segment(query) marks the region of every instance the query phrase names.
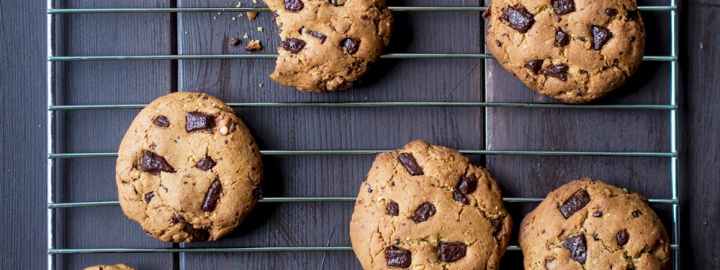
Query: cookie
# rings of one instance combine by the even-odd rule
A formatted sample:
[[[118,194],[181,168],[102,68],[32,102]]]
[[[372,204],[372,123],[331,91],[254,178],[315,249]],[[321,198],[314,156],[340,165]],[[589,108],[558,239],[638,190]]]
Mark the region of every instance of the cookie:
[[[246,126],[234,113],[232,109],[216,98],[203,93],[177,92],[158,98],[142,110],[132,122],[120,145],[116,167],[116,181],[120,204],[125,215],[140,224],[148,234],[162,241],[181,242],[216,240],[234,229],[255,205],[257,189],[261,182],[262,165],[258,147]]]
[[[114,265],[98,265],[87,267],[83,270],[133,270],[135,269],[124,264],[116,264]]]
[[[498,269],[499,261],[507,246],[511,232],[511,218],[504,208],[499,187],[485,169],[470,164],[468,159],[453,149],[429,144],[418,140],[409,143],[402,149],[378,155],[360,189],[350,225],[350,235],[353,249],[364,269],[399,269],[404,268],[421,269]]]
[[[528,87],[540,93],[566,103],[581,103],[595,100],[617,88],[638,69],[641,62],[645,45],[645,34],[644,25],[635,0],[493,0],[488,13],[486,40],[487,49],[503,67],[517,77]]]
[[[525,217],[521,225],[519,242],[524,256],[524,267],[529,270],[536,269],[548,270],[559,269],[632,269],[639,270],[666,269],[671,254],[668,236],[659,218],[647,204],[645,199],[639,195],[605,183],[588,179],[581,179],[566,184],[551,192],[538,207]]]
[[[297,88],[301,91],[321,92],[341,90],[349,87],[367,71],[369,65],[379,58],[383,50],[389,43],[393,18],[384,0],[265,0],[266,4],[277,15],[275,19],[279,29],[281,40],[278,50],[279,54],[271,79],[283,85]]]

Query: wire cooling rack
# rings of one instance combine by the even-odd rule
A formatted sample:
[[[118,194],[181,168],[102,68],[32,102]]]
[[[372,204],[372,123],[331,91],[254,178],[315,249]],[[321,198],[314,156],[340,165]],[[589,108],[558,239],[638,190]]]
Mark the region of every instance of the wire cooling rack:
[[[55,17],[76,14],[101,13],[155,13],[210,12],[245,12],[249,11],[268,12],[267,8],[78,8],[54,8],[52,0],[47,0],[47,166],[47,269],[56,269],[55,258],[59,254],[120,253],[164,253],[265,252],[352,251],[350,246],[295,246],[196,248],[66,248],[55,246],[55,209],[109,206],[118,206],[118,201],[56,202],[54,198],[54,187],[56,179],[53,166],[55,160],[83,158],[112,157],[118,154],[109,152],[101,153],[93,152],[61,153],[55,152],[55,128],[58,124],[54,118],[57,112],[69,111],[135,109],[143,108],[146,104],[102,104],[80,105],[57,105],[54,101],[56,72],[54,63],[76,61],[182,60],[193,59],[249,59],[276,58],[275,54],[150,55],[65,56],[55,55]],[[227,103],[233,107],[348,107],[352,108],[367,107],[473,107],[546,108],[590,110],[595,109],[618,110],[654,110],[667,112],[669,116],[669,152],[564,151],[522,150],[506,151],[500,150],[468,149],[460,150],[461,153],[483,155],[564,156],[656,157],[668,159],[670,167],[671,198],[651,198],[649,203],[672,205],[672,229],[673,269],[680,269],[680,230],[678,189],[680,184],[678,145],[679,125],[677,92],[678,76],[678,14],[676,0],[669,0],[669,6],[640,6],[639,10],[646,12],[662,12],[668,14],[670,26],[670,55],[644,56],[643,61],[669,62],[670,67],[669,90],[669,104],[578,105],[560,104],[508,102],[431,102],[423,101],[314,103],[310,102],[280,103],[272,102],[252,103]],[[272,156],[329,155],[370,155],[388,150],[377,149],[373,150],[261,150],[261,155]],[[421,59],[426,58],[463,59],[491,59],[490,55],[482,53],[395,53],[382,55],[381,59]],[[353,202],[355,197],[265,197],[258,202],[262,203]],[[484,12],[488,7],[416,7],[390,6],[392,12]],[[505,197],[505,203],[539,203],[543,198],[517,197]],[[519,251],[519,246],[510,245],[508,251]]]

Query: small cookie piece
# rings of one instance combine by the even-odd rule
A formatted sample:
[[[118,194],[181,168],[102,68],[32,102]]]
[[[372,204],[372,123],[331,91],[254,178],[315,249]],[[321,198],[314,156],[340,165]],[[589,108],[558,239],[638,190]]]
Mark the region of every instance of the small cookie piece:
[[[360,189],[350,224],[350,235],[354,252],[364,269],[397,269],[401,268],[424,269],[496,269],[509,242],[511,230],[511,217],[504,208],[499,187],[485,169],[470,164],[469,159],[452,149],[417,140],[407,144],[404,148],[378,155]]]
[[[252,209],[256,201],[253,191],[260,185],[262,168],[259,150],[248,129],[232,110],[220,100],[204,93],[178,92],[157,98],[140,112],[132,122],[120,145],[116,167],[116,181],[120,204],[125,215],[140,224],[146,233],[162,241],[181,242],[216,240],[234,229]]]
[[[390,40],[393,19],[391,13],[383,0],[264,0],[269,8],[277,15],[275,19],[280,31],[281,42],[278,50],[279,54],[274,71],[270,77],[275,81],[286,86],[294,87],[301,91],[320,92],[341,90],[347,88],[367,71],[368,65],[377,60]]]
[[[124,264],[116,264],[114,265],[97,265],[84,268],[84,270],[135,270],[135,269]]]
[[[525,217],[521,225],[519,239],[524,257],[524,268],[529,270],[578,269],[623,269],[652,270],[667,269],[671,254],[668,236],[662,223],[655,213],[647,204],[645,199],[639,195],[605,183],[588,179],[581,179],[566,184],[549,193],[540,205]]]
[[[501,0],[493,0],[489,9],[488,26],[486,34],[486,45],[489,51],[499,63],[527,86],[539,93],[566,103],[581,103],[593,101],[622,85],[638,68],[641,62],[645,45],[645,31],[643,21],[638,14],[636,0],[523,0],[519,1]]]

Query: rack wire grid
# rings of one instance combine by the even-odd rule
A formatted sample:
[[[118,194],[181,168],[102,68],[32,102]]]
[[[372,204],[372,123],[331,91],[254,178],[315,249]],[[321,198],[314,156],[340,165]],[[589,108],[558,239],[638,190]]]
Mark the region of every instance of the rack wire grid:
[[[269,12],[268,8],[77,8],[54,8],[52,0],[47,0],[47,138],[47,269],[55,269],[55,256],[59,254],[114,253],[166,253],[261,252],[352,251],[350,246],[287,246],[263,247],[179,248],[69,248],[55,247],[55,209],[108,206],[118,206],[118,201],[56,202],[54,198],[54,160],[61,159],[108,157],[116,156],[118,153],[56,153],[54,138],[55,123],[54,119],[56,112],[65,111],[112,109],[141,109],[145,104],[56,105],[54,100],[56,72],[54,62],[82,61],[145,60],[226,59],[247,59],[276,58],[276,54],[151,55],[66,56],[55,55],[54,17],[63,15],[97,13],[166,13],[199,12],[246,12],[250,11]],[[680,181],[679,131],[678,100],[678,10],[676,0],[669,0],[669,5],[657,6],[640,6],[639,10],[646,12],[663,12],[669,14],[670,32],[670,55],[642,57],[644,61],[670,62],[669,94],[669,104],[578,105],[541,103],[501,102],[437,102],[415,101],[391,102],[350,102],[320,103],[306,102],[284,103],[267,102],[257,103],[227,103],[233,107],[348,107],[352,108],[367,107],[484,107],[583,109],[632,110],[657,110],[669,113],[669,152],[553,151],[539,151],[523,150],[509,151],[480,149],[476,150],[460,150],[461,153],[480,155],[572,156],[656,157],[669,159],[671,198],[650,198],[649,203],[672,205],[672,233],[673,269],[680,269],[680,209],[679,187]],[[382,55],[381,59],[421,59],[426,58],[463,59],[491,59],[490,55],[483,53],[395,53]],[[262,155],[290,156],[295,155],[367,155],[379,153],[388,150],[261,150]],[[483,12],[488,8],[483,6],[471,7],[462,6],[446,7],[425,6],[421,7],[389,6],[392,12]],[[259,203],[353,202],[355,197],[265,197]],[[515,197],[504,197],[505,203],[539,203],[543,198]],[[510,245],[508,251],[520,251],[518,246]]]

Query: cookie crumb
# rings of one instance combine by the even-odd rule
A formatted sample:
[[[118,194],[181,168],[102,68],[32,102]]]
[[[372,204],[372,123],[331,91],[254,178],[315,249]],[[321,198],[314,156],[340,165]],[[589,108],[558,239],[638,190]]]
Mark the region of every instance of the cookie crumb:
[[[245,47],[246,51],[255,52],[255,51],[259,51],[263,49],[263,47],[260,41],[255,39],[250,41],[249,41],[247,45]]]
[[[258,15],[258,12],[256,11],[248,11],[247,13],[246,11],[247,19],[250,21],[254,21]]]
[[[235,37],[228,39],[228,44],[235,47],[240,45],[241,43],[241,39]]]

